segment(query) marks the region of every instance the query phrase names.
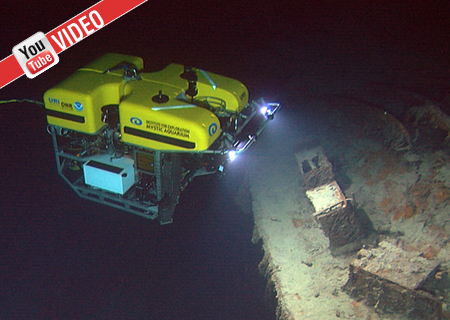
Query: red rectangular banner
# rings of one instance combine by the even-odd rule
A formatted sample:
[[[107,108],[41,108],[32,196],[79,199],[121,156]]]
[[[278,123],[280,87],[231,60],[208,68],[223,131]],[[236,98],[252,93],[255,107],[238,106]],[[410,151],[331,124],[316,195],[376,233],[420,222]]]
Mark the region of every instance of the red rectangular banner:
[[[148,0],[102,0],[56,28],[47,33],[46,36],[54,50],[58,54],[73,45],[125,14]],[[0,74],[0,89],[23,75],[24,71],[13,54],[0,61],[0,66],[2,71]]]

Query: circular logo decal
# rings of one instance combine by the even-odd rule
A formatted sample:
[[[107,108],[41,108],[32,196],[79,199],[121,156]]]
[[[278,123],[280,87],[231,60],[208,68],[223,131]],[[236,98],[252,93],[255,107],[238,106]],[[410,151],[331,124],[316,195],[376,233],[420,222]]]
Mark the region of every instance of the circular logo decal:
[[[140,125],[138,126],[142,125],[142,120],[136,117],[132,117],[131,119],[130,117],[130,122],[136,125]]]
[[[209,135],[212,136],[217,132],[218,127],[216,123],[212,123],[209,127]]]
[[[82,103],[78,102],[76,102],[74,103],[74,107],[77,111],[81,111],[83,108],[83,107]]]

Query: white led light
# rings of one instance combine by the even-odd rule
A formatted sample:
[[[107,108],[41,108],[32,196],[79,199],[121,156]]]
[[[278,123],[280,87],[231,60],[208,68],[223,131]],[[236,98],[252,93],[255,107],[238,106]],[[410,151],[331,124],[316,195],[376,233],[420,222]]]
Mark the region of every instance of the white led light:
[[[237,155],[235,150],[231,150],[230,152],[229,150],[229,154],[228,152],[230,162],[234,161],[235,160]]]
[[[265,115],[266,115],[267,110],[268,110],[267,106],[264,106],[260,108],[261,113]]]

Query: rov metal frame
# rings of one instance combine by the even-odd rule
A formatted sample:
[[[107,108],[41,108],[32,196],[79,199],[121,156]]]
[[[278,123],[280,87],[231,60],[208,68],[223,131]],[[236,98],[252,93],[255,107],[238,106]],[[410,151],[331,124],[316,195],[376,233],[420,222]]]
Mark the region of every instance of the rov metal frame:
[[[60,150],[57,139],[57,130],[55,126],[49,126],[52,138],[58,173],[63,179],[76,193],[79,197],[103,204],[129,212],[148,219],[155,219],[158,215],[158,205],[150,202],[148,203],[136,201],[136,199],[128,199],[121,195],[110,193],[100,189],[96,189],[84,183],[83,175],[81,174],[73,180],[68,177],[65,171],[69,170],[68,165],[69,160],[76,161],[81,163],[89,161],[92,157],[82,157],[71,155]],[[157,199],[161,199],[161,175],[156,173],[157,187]],[[160,164],[161,155],[161,151],[155,151],[155,163]],[[160,170],[160,166],[156,165],[154,170]]]

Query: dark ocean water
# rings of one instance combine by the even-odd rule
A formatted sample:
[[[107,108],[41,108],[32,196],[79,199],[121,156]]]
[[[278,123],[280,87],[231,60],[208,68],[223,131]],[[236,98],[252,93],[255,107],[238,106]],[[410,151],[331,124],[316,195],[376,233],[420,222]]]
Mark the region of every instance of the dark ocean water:
[[[264,319],[271,319],[273,312],[264,304],[265,282],[258,274],[257,265],[262,258],[261,247],[250,243],[253,224],[252,216],[241,211],[234,201],[243,173],[240,168],[221,179],[199,178],[190,185],[182,196],[172,225],[161,226],[156,222],[78,198],[56,173],[50,136],[45,131],[45,118],[39,107],[26,104],[7,109],[11,118],[2,118],[2,164],[3,170],[0,198],[0,319]]]
[[[182,194],[172,225],[162,226],[155,222],[78,198],[57,174],[50,135],[46,134],[46,122],[43,110],[38,105],[25,104],[1,105],[0,122],[0,163],[3,170],[0,187],[0,320],[31,319],[241,319],[272,319],[274,312],[264,302],[266,283],[258,273],[257,266],[262,258],[261,247],[251,243],[253,223],[252,216],[242,212],[233,199],[242,180],[240,173],[232,173],[219,181],[208,178],[196,179]],[[176,4],[166,5],[148,3],[103,29],[61,54],[59,64],[33,80],[22,77],[1,90],[0,99],[27,98],[42,101],[43,93],[79,68],[106,52],[115,52],[143,56],[149,70],[157,70],[172,62],[185,63],[235,77],[245,73],[233,63],[248,44],[243,37],[246,20],[239,17],[232,23],[215,12],[213,21],[205,9],[191,7],[187,12]],[[8,14],[5,34],[10,35],[4,44],[9,50],[1,50],[6,57],[11,47],[39,30],[46,32],[98,1],[86,1],[69,8],[41,6],[44,14],[59,12],[58,18],[53,14],[54,21],[42,18],[38,25],[29,22],[35,15],[19,5]],[[18,11],[24,16],[19,26],[12,13]],[[212,30],[218,23],[223,27]]]
[[[47,133],[44,113],[38,106],[27,104],[1,105],[0,122],[0,163],[3,170],[0,187],[0,319],[264,319],[271,319],[274,313],[264,304],[265,282],[258,274],[257,266],[262,257],[261,247],[251,244],[253,216],[243,213],[233,200],[240,182],[239,173],[219,181],[207,178],[195,180],[184,192],[174,217],[176,223],[166,226],[111,208],[79,199],[57,174],[50,137]],[[15,98],[29,98],[42,101],[42,93],[105,52],[127,53],[143,57],[149,70],[156,70],[172,62],[184,63],[207,68],[214,66],[214,72],[231,71],[230,76],[241,73],[232,62],[247,45],[242,27],[248,23],[240,14],[234,22],[222,18],[220,13],[209,14],[203,6],[191,5],[182,7],[175,3],[164,5],[149,2],[98,32],[60,55],[60,63],[33,81],[22,77],[0,91],[0,100]],[[81,1],[67,7],[52,1],[42,3],[39,17],[25,5],[16,4],[8,8],[2,30],[6,35],[1,55],[9,55],[13,46],[38,31],[47,32],[98,1]],[[228,13],[235,11],[227,4]]]

